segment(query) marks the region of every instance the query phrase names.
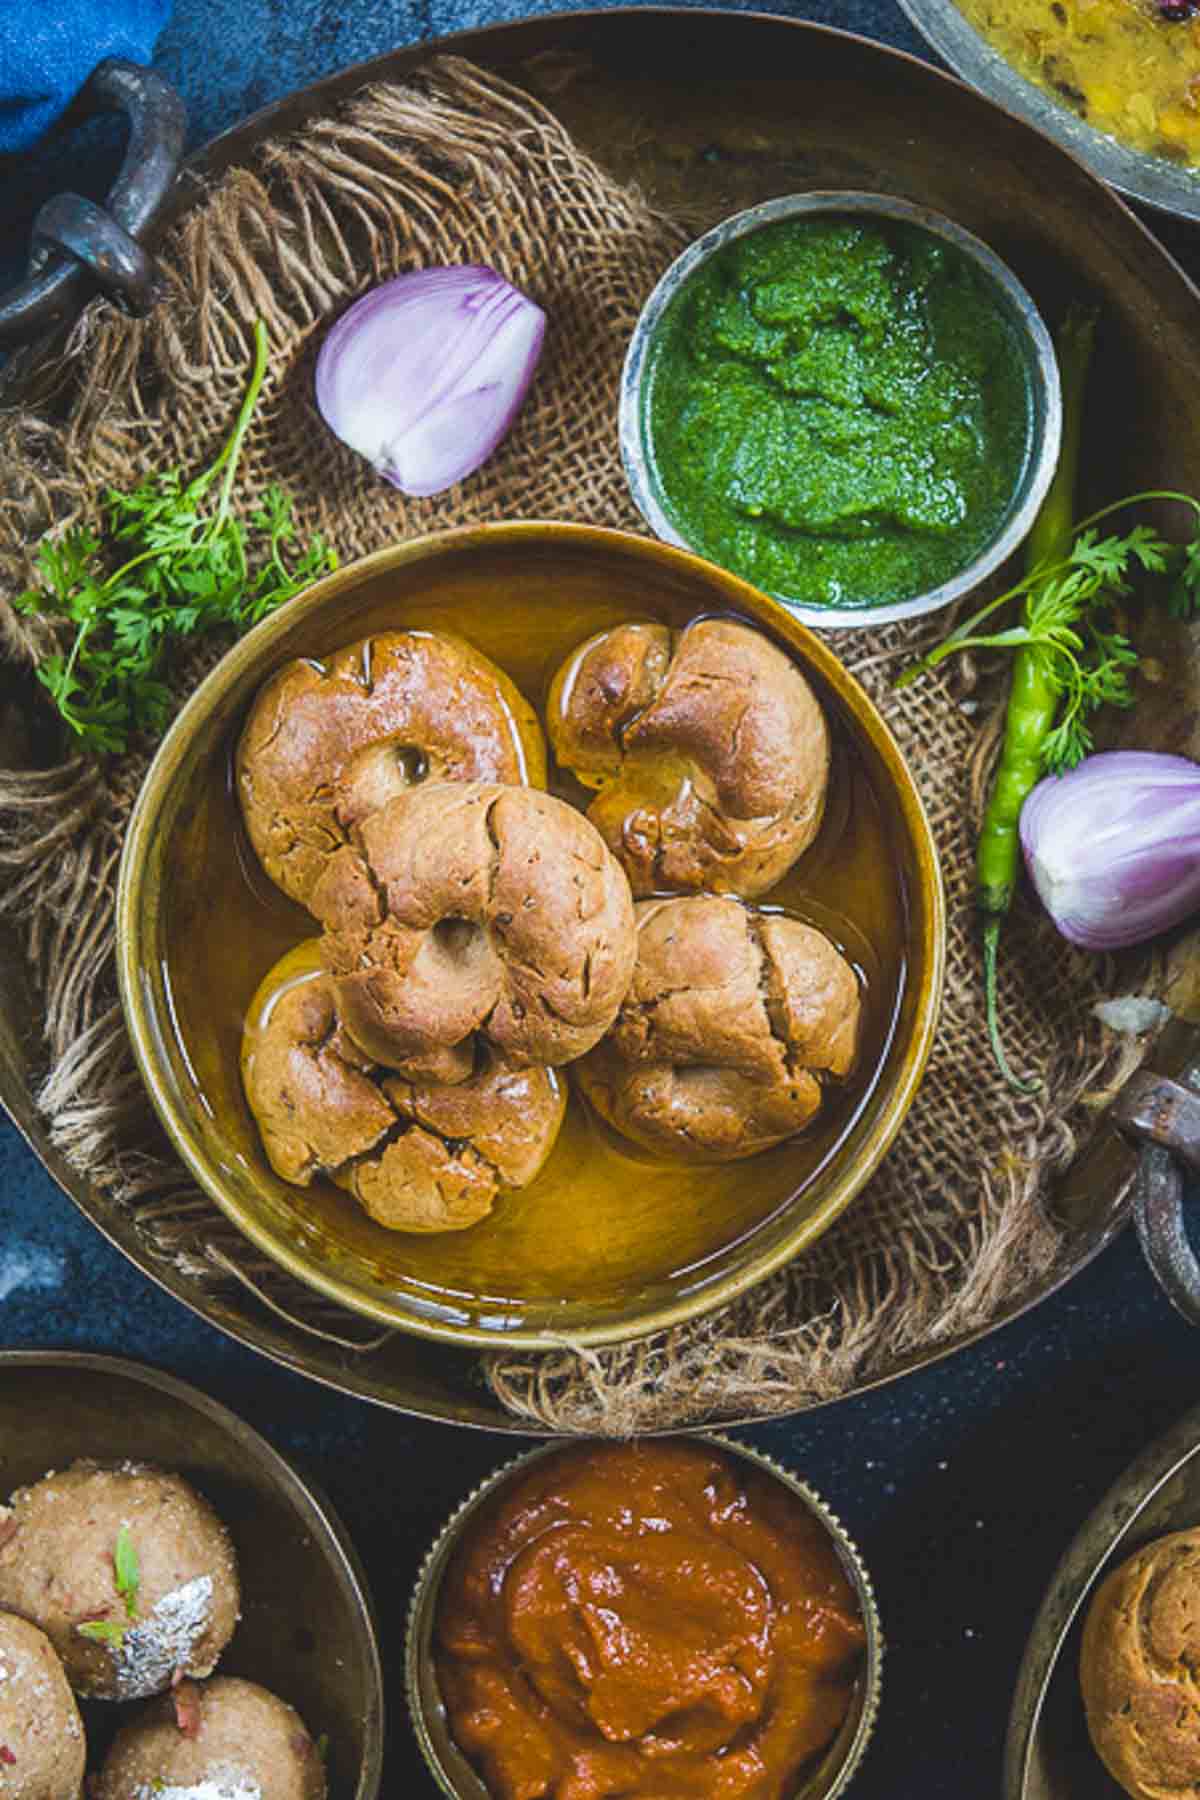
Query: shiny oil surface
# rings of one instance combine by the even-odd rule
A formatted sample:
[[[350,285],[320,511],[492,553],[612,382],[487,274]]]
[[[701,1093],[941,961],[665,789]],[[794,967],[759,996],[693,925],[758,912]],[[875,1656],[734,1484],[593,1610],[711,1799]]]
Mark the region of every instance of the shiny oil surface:
[[[846,1203],[839,1170],[867,1158],[919,1010],[916,996],[930,969],[910,970],[911,944],[930,923],[919,905],[917,859],[893,791],[894,777],[869,742],[850,708],[817,678],[836,748],[827,817],[815,844],[763,903],[791,911],[828,931],[861,973],[866,1020],[859,1066],[804,1136],[745,1162],[699,1168],[655,1158],[606,1130],[574,1093],[555,1152],[529,1189],[501,1196],[491,1217],[466,1232],[421,1237],[384,1231],[330,1182],[296,1189],[274,1177],[265,1160],[239,1081],[239,1054],[247,1006],[271,964],[313,930],[312,921],[262,875],[240,824],[231,778],[233,752],[245,707],[261,680],[291,654],[319,657],[371,631],[397,627],[454,630],[499,663],[540,712],[554,671],[584,637],[633,616],[659,619],[677,628],[700,614],[731,610],[729,578],[677,553],[609,534],[546,526],[545,535],[490,542],[486,533],[451,534],[440,542],[456,547],[381,570],[378,556],[330,578],[331,600],[277,633],[269,654],[255,659],[252,639],[233,654],[247,665],[207,719],[201,752],[191,732],[153,839],[141,890],[158,950],[139,983],[167,1073],[166,1104],[192,1136],[180,1146],[256,1239],[303,1276],[366,1311],[440,1335],[546,1337],[552,1333],[623,1335],[678,1303],[693,1311],[724,1296],[731,1278],[745,1283],[761,1250],[774,1250],[808,1220],[819,1230],[824,1207]],[[588,796],[551,767],[551,788],[584,805]]]

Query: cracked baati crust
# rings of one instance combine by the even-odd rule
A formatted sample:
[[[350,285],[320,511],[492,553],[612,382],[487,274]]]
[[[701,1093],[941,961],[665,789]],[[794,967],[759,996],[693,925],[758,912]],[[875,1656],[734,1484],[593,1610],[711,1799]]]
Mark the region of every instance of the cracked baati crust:
[[[625,869],[635,894],[703,890],[754,898],[775,885],[812,841],[822,820],[830,757],[828,730],[820,705],[795,663],[760,632],[733,619],[707,617],[674,634],[661,624],[630,622],[597,635],[579,646],[555,676],[547,709],[548,732],[558,761],[599,793],[587,813]]]
[[[249,1010],[242,1049],[243,1084],[271,1166],[282,1179],[303,1186],[324,1175],[355,1196],[370,1217],[388,1229],[420,1233],[467,1229],[489,1214],[500,1191],[526,1187],[539,1174],[556,1140],[565,1109],[565,1088],[554,1072],[540,1066],[518,1069],[487,1053],[466,1081],[453,1086],[414,1083],[372,1062],[340,1026],[332,981],[322,966],[317,941],[311,939],[286,955],[267,976]]]
[[[1092,1744],[1114,1779],[1136,1800],[1169,1800],[1169,1796],[1192,1797],[1200,1787],[1200,1531],[1186,1530],[1156,1539],[1110,1573],[1096,1592],[1086,1618],[1080,1653],[1080,1683]]]
[[[628,881],[593,826],[568,804],[534,789],[481,784],[425,785],[394,798],[361,824],[356,845],[343,847],[330,859],[311,896],[310,907],[325,929],[321,953],[334,981],[338,1013],[344,1028],[368,1056],[417,1081],[455,1083],[472,1075],[480,1040],[516,1065],[567,1063],[590,1049],[611,1026],[633,973],[637,935]]]
[[[486,781],[545,786],[545,746],[536,715],[504,672],[465,640],[444,632],[396,631],[376,634],[342,648],[322,662],[302,657],[286,664],[260,688],[241,736],[236,758],[238,794],[248,834],[267,875],[293,899],[305,905],[330,855],[352,838],[358,824],[393,796],[423,782]]]
[[[638,958],[629,992],[610,1035],[575,1067],[580,1089],[602,1117],[622,1134],[649,1149],[694,1160],[727,1161],[754,1154],[802,1130],[815,1118],[822,1104],[822,1074],[843,1078],[852,1068],[860,1029],[861,1001],[856,973],[829,940],[813,927],[783,915],[763,914],[728,897],[690,896],[638,904]]]

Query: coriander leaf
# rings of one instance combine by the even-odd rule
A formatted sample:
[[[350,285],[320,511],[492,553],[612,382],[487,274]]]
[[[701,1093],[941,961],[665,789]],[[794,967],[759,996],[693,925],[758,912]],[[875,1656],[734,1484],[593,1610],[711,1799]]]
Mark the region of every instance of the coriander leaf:
[[[75,1626],[77,1633],[91,1640],[103,1643],[111,1648],[119,1650],[122,1646],[129,1627],[127,1621],[91,1620]]]
[[[1189,620],[1200,610],[1200,535],[1177,553],[1174,568],[1174,579],[1168,598],[1168,609],[1172,617]]]
[[[1143,568],[1149,573],[1162,573],[1167,569],[1172,546],[1149,526],[1138,526],[1133,529],[1126,540],[1130,555],[1138,560]]]
[[[140,1564],[128,1527],[123,1523],[118,1532],[113,1560],[116,1590],[124,1601],[128,1618],[134,1621],[137,1617],[137,1599],[140,1582]]]
[[[1076,714],[1062,721],[1049,732],[1043,742],[1041,756],[1041,766],[1044,773],[1058,775],[1063,774],[1083,760],[1090,752],[1093,740],[1089,728]]]
[[[1079,762],[1093,748],[1088,719],[1101,705],[1132,706],[1135,700],[1129,676],[1139,660],[1134,646],[1114,622],[1114,603],[1130,591],[1128,577],[1133,568],[1155,577],[1167,576],[1166,609],[1177,618],[1200,612],[1200,530],[1187,546],[1172,545],[1148,524],[1136,524],[1125,534],[1100,537],[1095,526],[1109,515],[1139,501],[1172,501],[1189,507],[1195,525],[1200,527],[1200,500],[1175,492],[1149,491],[1103,509],[1080,523],[1066,553],[1041,557],[1013,587],[992,600],[900,676],[897,685],[905,685],[955,652],[975,647],[1037,653],[1050,688],[1060,696],[1059,712],[1041,747],[1042,767],[1059,774]],[[1019,622],[999,631],[981,632],[979,626],[1003,608],[1022,602]]]
[[[107,543],[89,528],[74,527],[40,545],[36,561],[41,583],[16,598],[16,609],[26,616],[41,615],[60,628],[64,648],[42,661],[37,674],[64,721],[86,749],[100,754],[125,750],[133,733],[158,732],[169,718],[173,701],[165,673],[170,652],[185,640],[220,629],[242,632],[338,562],[318,535],[288,564],[281,549],[295,541],[292,500],[273,484],[246,521],[233,510],[233,490],[243,441],[267,371],[267,335],[261,320],[254,328],[255,361],[232,432],[214,462],[188,481],[178,468],[150,474],[129,491],[108,490],[103,502]],[[117,562],[110,550],[116,542],[125,547],[125,560]],[[206,498],[220,475],[215,507]]]

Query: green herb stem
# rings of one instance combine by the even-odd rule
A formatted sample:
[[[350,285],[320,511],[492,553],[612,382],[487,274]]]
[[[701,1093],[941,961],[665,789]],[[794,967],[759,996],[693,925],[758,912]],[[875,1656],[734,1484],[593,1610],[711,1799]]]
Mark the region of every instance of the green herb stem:
[[[171,712],[171,692],[160,671],[173,645],[223,627],[242,632],[337,563],[318,535],[289,565],[281,550],[295,539],[291,500],[272,484],[248,521],[238,516],[233,502],[245,441],[266,378],[269,344],[264,323],[254,324],[252,366],[232,429],[214,462],[186,482],[178,469],[152,474],[129,492],[110,491],[106,500],[108,536],[131,553],[113,569],[100,537],[83,527],[43,541],[37,554],[41,583],[17,598],[17,611],[48,616],[70,649],[46,658],[36,671],[66,724],[86,750],[99,754],[124,751],[133,735],[161,730]],[[218,474],[222,478],[213,509],[205,508],[204,498]]]
[[[1016,649],[1005,716],[1004,737],[976,848],[976,901],[984,916],[983,949],[986,1024],[995,1060],[1007,1083],[1022,1093],[1036,1091],[1037,1085],[1013,1074],[1004,1051],[998,1021],[997,970],[1001,923],[1010,908],[1019,865],[1019,821],[1021,808],[1040,775],[1045,743],[1055,724],[1061,695],[1051,661],[1036,641],[1025,641]],[[1028,538],[1025,552],[1030,592],[1069,556],[1088,370],[1094,345],[1095,314],[1070,311],[1055,341],[1062,381],[1063,414],[1059,461]]]
[[[265,322],[259,318],[254,325],[255,359],[245,395],[231,435],[209,472],[210,477],[224,466],[224,477],[218,499],[217,511],[209,535],[215,535],[223,526],[229,514],[233,486],[245,437],[261,391],[267,368],[269,344]]]

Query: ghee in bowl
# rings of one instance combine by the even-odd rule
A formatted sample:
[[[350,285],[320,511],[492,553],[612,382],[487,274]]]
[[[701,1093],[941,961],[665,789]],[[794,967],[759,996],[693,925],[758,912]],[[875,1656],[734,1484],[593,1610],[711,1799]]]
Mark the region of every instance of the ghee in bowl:
[[[511,522],[414,539],[342,568],[263,622],[235,646],[192,696],[159,749],[127,833],[118,900],[118,969],[136,1057],[173,1146],[201,1186],[262,1252],[316,1291],[381,1323],[457,1345],[554,1348],[566,1335],[581,1343],[611,1342],[659,1328],[735,1297],[814,1240],[861,1190],[894,1138],[921,1077],[935,1028],[944,967],[944,903],[935,845],[913,779],[881,717],[829,650],[766,599],[717,567],[644,537],[555,523]],[[446,634],[475,646],[535,706],[576,646],[635,617],[682,635],[693,620],[719,615],[745,621],[806,675],[829,723],[833,777],[819,832],[800,862],[758,901],[824,931],[861,971],[864,1020],[858,1064],[806,1131],[740,1162],[697,1167],[619,1139],[572,1088],[552,1151],[537,1177],[464,1230],[388,1229],[329,1175],[330,1156],[305,1187],[284,1178],[269,1160],[242,1081],[243,1054],[261,1022],[260,984],[273,969],[285,987],[298,970],[284,961],[315,934],[314,916],[267,877],[249,840],[237,789],[236,754],[249,708],[278,670],[299,658],[330,666],[344,646],[398,631]],[[564,808],[575,789],[559,768],[551,776]],[[402,1131],[400,1119],[383,1121],[385,1147]],[[446,833],[429,832],[431,854]]]
[[[631,343],[620,395],[622,450],[635,501],[657,535],[697,550],[780,599],[808,624],[872,624],[934,610],[967,592],[1007,556],[1028,530],[1057,461],[1061,416],[1057,367],[1046,328],[1016,278],[986,247],[948,220],[887,196],[821,193],[774,200],[724,222],[688,249],[655,288]]]
[[[454,1516],[427,1559],[414,1596],[406,1657],[409,1698],[419,1739],[441,1791],[457,1800],[514,1800],[519,1794],[568,1792],[582,1800],[613,1794],[722,1796],[722,1800],[824,1800],[841,1793],[860,1759],[877,1711],[882,1640],[868,1576],[838,1521],[802,1483],[763,1457],[721,1438],[553,1445],[498,1471]]]

